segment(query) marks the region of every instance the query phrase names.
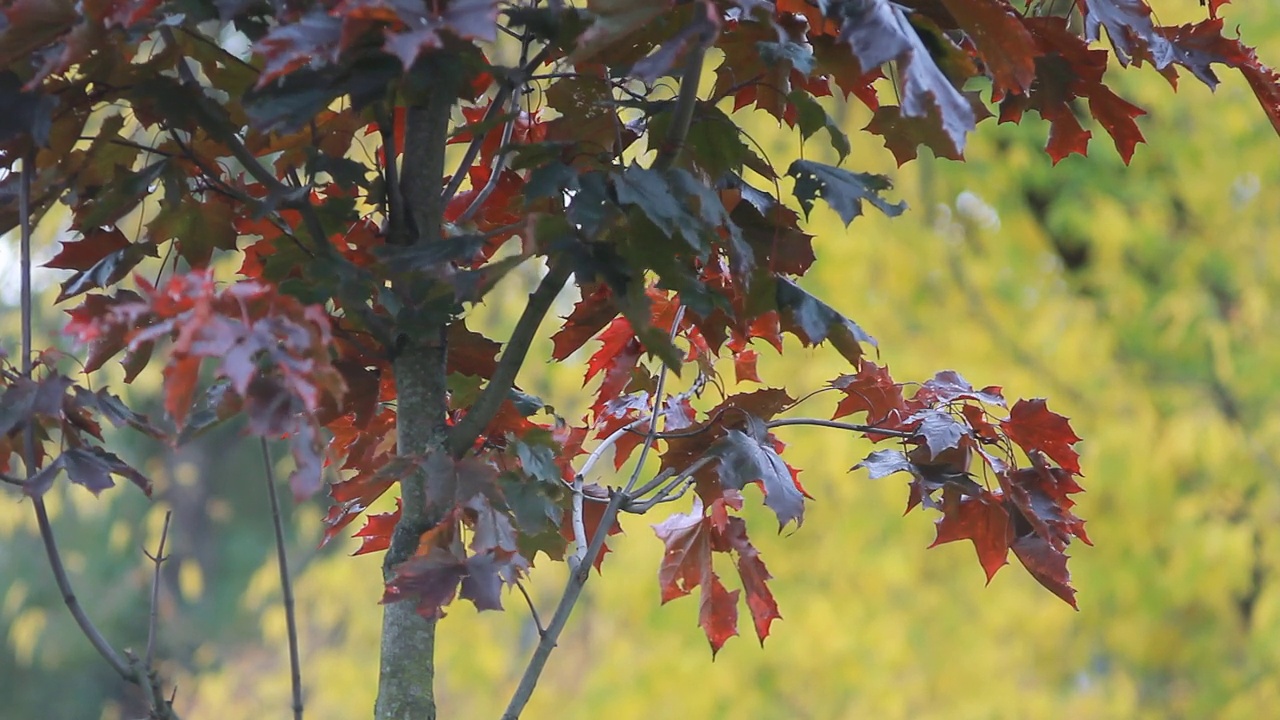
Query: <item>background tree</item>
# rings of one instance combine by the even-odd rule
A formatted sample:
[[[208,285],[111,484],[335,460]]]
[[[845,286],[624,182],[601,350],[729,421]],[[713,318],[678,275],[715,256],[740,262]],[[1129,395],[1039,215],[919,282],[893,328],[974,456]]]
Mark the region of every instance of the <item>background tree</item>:
[[[366,520],[364,551],[387,550],[380,717],[423,717],[433,711],[429,671],[435,619],[454,594],[491,609],[540,551],[575,568],[510,709],[518,713],[620,511],[644,512],[693,488],[699,502],[656,526],[669,548],[660,577],[665,600],[701,587],[701,622],[715,650],[735,631],[738,591],[728,592],[710,565],[714,551],[732,555],[761,641],[778,614],[763,565],[746,536],[739,490],[758,480],[780,526],[802,519],[804,495],[771,430],[795,424],[824,424],[899,443],[861,462],[874,477],[901,471],[910,474],[910,502],[941,509],[937,540],[972,539],[989,579],[1012,550],[1038,581],[1074,605],[1062,549],[1084,526],[1069,512],[1079,467],[1067,422],[1037,401],[1020,401],[1005,414],[999,388],[975,389],[951,372],[906,391],[863,355],[870,336],[794,282],[814,262],[809,237],[776,195],[786,178],[806,215],[820,196],[848,223],[869,203],[893,215],[886,178],[803,159],[781,177],[721,108],[753,105],[809,137],[824,129],[842,160],[850,144],[819,98],[837,89],[876,110],[871,126],[903,162],[923,143],[941,156],[958,157],[984,105],[956,89],[989,81],[1003,120],[1035,108],[1050,124],[1050,156],[1084,152],[1089,137],[1070,107],[1079,96],[1128,161],[1141,137],[1133,118],[1142,112],[1101,84],[1108,53],[1089,47],[1053,9],[980,2],[907,7],[875,2],[770,7],[765,3],[512,7],[477,1],[428,5],[352,2],[316,7],[118,3],[79,16],[68,4],[15,4],[3,36],[14,115],[7,131],[15,225],[67,199],[78,234],[49,264],[73,270],[59,301],[112,286],[154,256],[171,278],[81,300],[69,329],[91,344],[88,372],[125,350],[126,380],[138,375],[159,339],[174,341],[165,366],[164,408],[185,437],[243,410],[251,433],[290,440],[296,496],[320,488],[323,431],[347,475],[331,487],[330,537],[398,481],[402,510]],[[53,352],[33,357],[28,331],[5,394],[10,448],[26,453],[24,486],[56,564],[42,497],[59,472],[97,492],[123,476],[147,489],[147,478],[90,439],[104,440],[94,415],[159,436],[163,431],[110,396],[71,385]],[[1178,64],[1212,84],[1211,61],[1239,69],[1276,123],[1276,79],[1243,44],[1221,37],[1221,20],[1157,28],[1143,4],[1097,2],[1084,9],[1087,36],[1106,26],[1120,62],[1149,62],[1173,79]],[[785,332],[807,345],[829,340],[857,371],[831,381],[836,417],[863,412],[862,424],[775,415],[797,404],[779,389],[729,394],[714,359],[732,354],[735,381],[756,381],[754,338],[780,347]],[[581,298],[554,339],[553,357],[562,360],[599,332],[587,379],[604,376],[585,419],[567,419],[512,385],[542,320],[571,276]],[[469,308],[536,256],[548,264],[502,349],[466,327]],[[619,468],[638,450],[629,481],[606,493],[583,477],[612,448]],[[204,268],[244,242],[241,283],[221,288]],[[151,685],[148,671],[98,640],[102,653],[125,677]],[[710,96],[698,84],[712,46],[724,54]],[[458,170],[445,177],[447,143],[459,143]],[[900,107],[879,104],[879,92],[897,92]],[[588,435],[598,442],[581,462],[574,461]],[[360,164],[352,142],[377,147]],[[203,359],[215,383],[198,391]],[[382,441],[394,426],[400,437],[395,451]],[[674,97],[659,79],[678,78]]]

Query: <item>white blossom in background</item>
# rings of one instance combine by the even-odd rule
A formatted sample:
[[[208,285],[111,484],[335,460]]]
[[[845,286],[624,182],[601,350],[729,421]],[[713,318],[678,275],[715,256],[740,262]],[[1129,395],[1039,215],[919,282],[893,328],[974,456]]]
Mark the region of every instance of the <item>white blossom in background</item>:
[[[956,209],[962,220],[966,220],[985,230],[993,232],[1000,230],[1001,224],[998,212],[973,191],[965,190],[958,194],[955,203]]]

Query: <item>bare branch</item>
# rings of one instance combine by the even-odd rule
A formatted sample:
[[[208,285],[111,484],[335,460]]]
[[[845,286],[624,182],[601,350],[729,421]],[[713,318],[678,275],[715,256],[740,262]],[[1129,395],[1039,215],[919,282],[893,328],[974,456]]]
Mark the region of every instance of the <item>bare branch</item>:
[[[167,559],[164,551],[172,515],[172,511],[166,511],[163,526],[156,553],[152,555],[143,550],[144,554],[154,563],[153,585],[151,593],[147,644],[144,659],[145,668],[153,668],[154,652],[158,614],[159,593],[161,584],[161,571],[163,562]]]
[[[179,720],[179,716],[173,709],[173,702],[176,695],[176,686],[172,691],[169,698],[165,698],[158,674],[148,666],[130,650],[126,649],[125,653],[130,669],[138,679],[137,683],[144,691],[143,695],[149,709],[148,720]]]
[[[302,681],[301,676],[299,647],[294,598],[288,565],[281,513],[276,488],[275,476],[266,439],[260,438],[261,447],[277,553],[277,559],[285,613],[290,661],[293,715],[295,720],[301,720],[303,716]]]
[[[65,603],[82,632],[107,663],[125,680],[139,682],[135,674],[92,622],[80,605],[68,578],[55,538],[43,497],[34,496],[33,505],[42,542],[57,585]],[[33,370],[31,254],[31,179],[35,169],[34,152],[23,158],[19,192],[20,247],[21,363],[23,374],[29,378]],[[36,449],[34,428],[29,422],[24,432],[24,448],[23,459],[28,479],[35,473]]]
[[[529,609],[534,623],[540,638],[544,636],[546,632],[536,608],[529,594],[521,581],[517,579],[515,585],[524,598]]]
[[[625,488],[627,494],[631,493],[643,470],[645,461],[656,441],[658,434],[658,423],[664,401],[665,385],[669,370],[667,365],[664,361],[661,365],[653,397],[653,404],[649,419],[649,428],[641,448],[640,455],[635,468]],[[684,315],[685,305],[679,305],[676,310],[669,335],[673,342],[679,331],[679,327]]]
[[[803,425],[825,427],[850,431],[883,435],[891,437],[910,438],[916,436],[914,432],[881,428],[871,425],[854,424],[816,418],[782,418],[766,422],[765,426],[770,429],[777,427],[790,426],[799,426]]]
[[[488,110],[480,122],[481,127],[487,127],[490,122],[498,116],[515,90],[529,80],[533,71],[545,61],[550,53],[550,46],[544,48],[518,70],[516,76],[501,85]],[[447,204],[457,193],[466,178],[466,172],[476,160],[484,141],[485,132],[478,132],[472,139],[442,195],[443,202]],[[500,148],[509,140],[509,133],[504,129],[505,139]],[[495,171],[490,177],[500,174]]]
[[[591,566],[599,554],[609,530],[627,496],[622,492],[614,491],[604,511],[601,523],[592,539],[583,562],[571,571],[564,593],[548,626],[533,654],[517,688],[501,720],[517,720],[530,698],[542,671],[561,634],[589,576]]]
[[[506,399],[544,317],[571,274],[571,266],[567,257],[559,256],[551,260],[548,272],[531,295],[504,349],[495,371],[481,394],[451,431],[448,438],[448,450],[455,459],[465,454],[488,425]]]

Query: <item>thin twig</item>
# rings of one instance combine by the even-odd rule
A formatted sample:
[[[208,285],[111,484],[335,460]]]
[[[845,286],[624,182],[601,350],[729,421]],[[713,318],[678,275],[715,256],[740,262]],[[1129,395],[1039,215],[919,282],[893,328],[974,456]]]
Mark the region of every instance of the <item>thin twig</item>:
[[[605,452],[619,441],[622,437],[631,432],[636,427],[649,421],[649,417],[641,417],[616,430],[604,439],[592,452],[583,464],[576,477],[585,477],[603,456]]]
[[[6,474],[0,473],[0,482],[19,487],[24,487],[25,483],[23,480]]]
[[[467,149],[456,170],[451,177],[442,195],[443,200],[447,204],[456,194],[467,177],[467,171],[475,161],[483,144],[484,138],[487,132],[481,131],[476,133]],[[489,108],[479,123],[480,128],[486,127],[489,122],[497,116],[501,108],[505,105],[507,97],[512,91],[511,85],[505,85],[499,90]]]
[[[467,222],[478,212],[498,185],[499,179],[505,168],[508,149],[515,127],[520,118],[519,97],[527,80],[522,77],[507,84],[512,97],[502,104],[506,105],[509,101],[512,115],[504,124],[497,152],[492,163],[489,176],[484,185],[456,221],[460,224]],[[527,32],[521,39],[521,50],[519,64],[523,75],[528,59],[530,37]]]
[[[301,720],[303,716],[302,683],[294,597],[289,571],[280,507],[276,490],[275,476],[266,438],[260,438],[264,466],[277,552],[277,557],[286,621],[289,651],[292,693],[292,707],[294,719]]]
[[[541,622],[539,614],[529,594],[521,581],[517,579],[515,583],[516,586],[524,598],[530,611],[534,623],[540,637],[544,636],[546,631]]]
[[[546,46],[530,60],[519,68],[515,77],[511,78],[500,87],[479,125],[483,128],[498,115],[516,89],[528,82],[533,70],[540,66],[550,56],[551,46]],[[443,202],[447,204],[457,193],[467,176],[467,171],[475,161],[483,145],[487,131],[481,131],[476,133],[442,195]]]
[[[548,626],[539,643],[501,720],[517,720],[531,696],[542,671],[562,632],[589,576],[594,559],[599,553],[616,516],[626,497],[624,493],[615,491],[605,509],[601,523],[592,539],[583,562],[571,571],[564,593]]]
[[[132,671],[138,679],[137,683],[143,690],[143,696],[149,709],[148,720],[180,720],[178,714],[174,711],[173,706],[177,690],[176,685],[172,689],[168,698],[165,697],[159,676],[155,671],[144,664],[142,659],[138,657],[130,650],[126,649],[124,653]]]
[[[155,555],[148,554],[144,549],[144,554],[154,563],[153,585],[151,593],[147,644],[144,659],[145,667],[149,669],[153,667],[155,639],[157,635],[158,607],[162,564],[167,558],[164,551],[171,519],[172,511],[166,511],[161,534]]]
[[[657,439],[659,418],[662,414],[662,408],[664,400],[665,384],[669,370],[667,364],[662,362],[654,391],[652,409],[649,419],[649,428],[641,448],[640,455],[634,470],[626,485],[624,493],[631,493],[643,470],[645,461]],[[684,315],[685,307],[682,303],[676,309],[669,335],[669,338],[673,343],[679,332],[679,327]]]
[[[673,468],[668,468],[658,473],[655,477],[645,484],[630,493],[633,498],[639,498],[653,491],[665,483],[677,477],[677,471]]]
[[[644,514],[659,504],[676,501],[683,497],[696,481],[692,474],[685,474],[672,481],[653,497],[643,502],[630,502],[622,511],[634,514]],[[690,470],[695,471],[692,465]],[[712,461],[709,457],[708,462]]]
[[[571,516],[575,542],[574,567],[583,563],[588,551],[588,540],[586,536],[583,500],[585,495],[583,489],[585,477],[602,457],[607,450],[611,448],[624,436],[635,427],[648,421],[648,418],[639,418],[616,430],[607,437],[593,450],[574,477]]]
[[[513,134],[515,122],[518,118],[518,109],[516,116],[504,124],[498,150],[493,161],[489,176],[485,183],[468,206],[457,218],[455,222],[459,224],[466,223],[476,215],[498,185],[500,177],[505,170],[506,160],[508,153],[507,148]]]
[[[769,421],[765,423],[765,427],[770,429],[785,426],[800,426],[805,425],[823,427],[902,438],[909,438],[914,437],[919,433],[908,431],[894,430],[870,425],[854,424],[816,418],[784,418]]]
[[[32,500],[41,538],[57,585],[65,603],[82,632],[102,657],[123,679],[139,683],[138,678],[89,618],[77,599],[66,572],[56,541],[43,497],[36,495]],[[30,200],[31,182],[35,164],[34,151],[24,157],[19,189],[20,251],[20,288],[22,363],[23,375],[29,378],[33,371],[31,255],[31,233]],[[28,479],[35,474],[36,444],[33,424],[28,422],[24,434],[24,463]]]

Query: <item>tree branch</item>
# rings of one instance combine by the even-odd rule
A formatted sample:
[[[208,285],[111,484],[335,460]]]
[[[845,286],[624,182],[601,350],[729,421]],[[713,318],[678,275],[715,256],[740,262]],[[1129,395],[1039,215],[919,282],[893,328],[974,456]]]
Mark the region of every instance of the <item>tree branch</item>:
[[[147,668],[153,668],[154,652],[158,614],[158,607],[162,564],[167,558],[164,552],[168,532],[173,511],[166,511],[161,534],[156,553],[152,556],[144,550],[144,554],[154,563],[153,585],[151,593],[147,644],[143,662]]]
[[[653,169],[666,170],[672,167],[684,146],[697,103],[699,86],[706,50],[713,40],[715,28],[709,26],[690,51],[683,70],[680,89],[673,112],[673,118],[667,134],[659,148],[658,155],[653,164]]]
[[[501,720],[517,720],[529,700],[550,655],[553,651],[590,574],[590,570],[603,546],[609,530],[626,498],[625,492],[614,491],[605,509],[599,526],[587,550],[586,557],[570,573],[564,593],[548,626],[533,654],[520,682]]]
[[[544,62],[550,54],[551,46],[546,46],[529,61],[521,66],[514,77],[500,87],[480,124],[484,128],[498,115],[516,89],[528,81],[533,71]],[[478,132],[472,139],[442,195],[442,200],[446,205],[457,193],[467,176],[467,171],[474,163],[484,142],[486,132]],[[509,134],[504,129],[504,134],[509,140]],[[497,175],[496,171],[491,175]]]
[[[302,720],[303,713],[302,682],[300,664],[300,658],[294,598],[286,551],[281,512],[277,494],[275,476],[266,439],[260,438],[267,487],[276,546],[278,566],[285,614],[290,662],[293,716],[295,720]]]
[[[567,257],[560,256],[551,259],[548,272],[531,295],[504,349],[495,371],[484,390],[448,435],[448,452],[458,459],[468,451],[496,414],[507,397],[543,319],[571,274],[571,265]]]
[[[891,437],[908,438],[914,437],[917,433],[876,427],[871,425],[853,424],[815,418],[784,418],[769,421],[765,423],[766,428],[772,429],[776,427],[808,425],[846,430],[850,431],[883,435]]]
[[[572,569],[560,602],[515,691],[501,720],[517,720],[527,703],[589,576],[590,571],[621,508],[631,501],[628,493],[639,477],[639,465],[624,490],[614,491],[584,557]],[[664,170],[671,167],[678,155],[690,127],[706,48],[713,37],[711,28],[692,51],[686,65],[677,102],[675,120],[654,164],[655,169]],[[451,450],[460,446],[464,452],[491,417],[485,417],[469,437],[458,434],[461,422],[451,437]],[[658,436],[656,429],[657,415],[661,408],[661,377],[653,415],[646,420],[652,423],[646,437],[646,446],[651,447]],[[507,370],[512,381],[527,349],[527,340],[514,366]],[[594,458],[598,460],[602,450],[598,447],[576,477],[581,478]],[[505,351],[499,365],[499,373],[508,359]],[[501,400],[500,396],[491,401],[495,412]],[[631,429],[627,426],[615,432],[618,437]],[[673,336],[678,330],[678,317],[672,327]],[[515,347],[515,332],[507,351]],[[527,319],[523,315],[516,329]],[[492,381],[485,394],[494,389]],[[546,312],[544,308],[538,315],[537,320]],[[667,369],[663,362],[663,378]],[[472,417],[469,412],[464,422]]]
[[[82,632],[105,661],[125,680],[140,684],[140,679],[110,644],[89,618],[77,599],[66,572],[56,541],[43,497],[35,495],[32,502],[41,538],[55,581],[65,603]],[[21,365],[24,376],[29,378],[33,372],[32,307],[32,257],[31,246],[32,224],[30,213],[31,180],[35,170],[34,152],[29,152],[23,159],[19,190],[20,258],[21,351],[22,355]],[[28,480],[35,474],[36,444],[33,424],[28,423],[24,433],[24,447],[23,460]]]

